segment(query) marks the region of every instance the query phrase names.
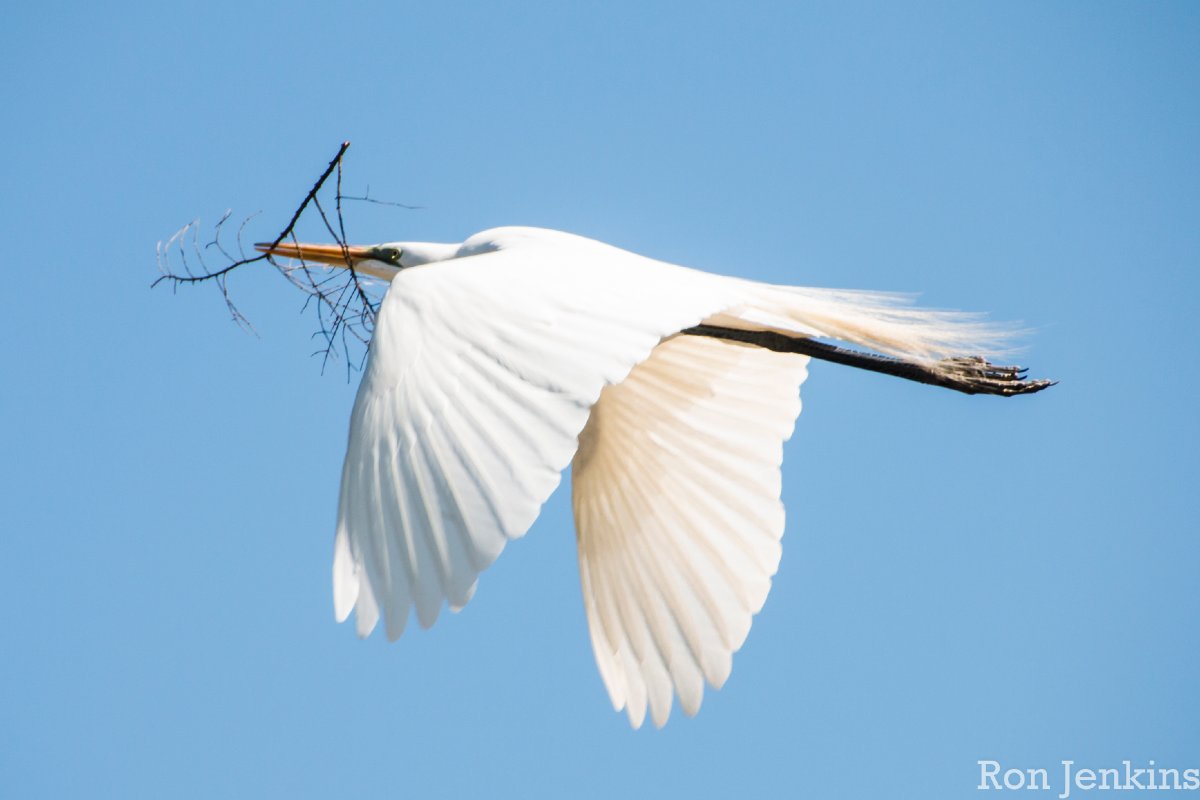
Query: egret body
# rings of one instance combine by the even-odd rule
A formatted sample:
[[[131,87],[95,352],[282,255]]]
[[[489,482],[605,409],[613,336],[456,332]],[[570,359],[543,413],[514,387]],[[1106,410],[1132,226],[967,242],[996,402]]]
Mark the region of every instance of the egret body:
[[[444,604],[457,611],[471,599],[480,573],[531,526],[568,464],[572,466],[573,502],[583,596],[596,662],[612,702],[638,728],[648,710],[656,725],[665,724],[675,695],[688,715],[698,712],[706,683],[719,689],[764,602],[780,560],[785,511],[780,500],[782,448],[801,409],[799,393],[811,355],[965,390],[1009,395],[1045,388],[1012,368],[995,367],[976,356],[993,352],[1003,335],[966,314],[915,309],[890,295],[769,285],[671,265],[572,234],[532,228],[499,228],[474,235],[461,244],[393,243],[371,246],[260,244],[265,253],[342,266],[391,283],[382,302],[350,425],[334,547],[333,594],[338,621],[355,612],[358,633],[366,637],[381,621],[390,640],[401,636],[413,611],[421,626],[432,626]],[[847,350],[818,339],[868,348],[872,354]]]

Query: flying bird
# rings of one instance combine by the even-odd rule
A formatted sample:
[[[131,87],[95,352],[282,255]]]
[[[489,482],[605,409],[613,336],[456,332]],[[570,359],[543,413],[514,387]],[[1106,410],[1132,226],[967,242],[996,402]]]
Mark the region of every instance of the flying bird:
[[[662,727],[676,697],[688,716],[699,711],[706,683],[720,689],[767,595],[780,560],[785,513],[780,499],[782,446],[792,433],[811,356],[971,393],[1013,395],[1041,391],[1052,382],[1028,380],[1018,367],[995,366],[981,356],[996,352],[1006,335],[969,314],[918,309],[894,295],[771,285],[676,266],[565,232],[510,226],[482,232],[458,244],[402,242],[360,246],[272,243],[255,246],[266,254],[349,268],[390,283],[380,306],[352,416],[341,484],[333,563],[333,601],[339,622],[355,612],[358,634],[367,637],[381,620],[389,640],[402,636],[412,611],[423,628],[434,624],[444,604],[457,612],[472,598],[480,573],[531,526],[569,464],[582,593],[596,662],[615,710],[625,709],[635,729],[649,716]]]

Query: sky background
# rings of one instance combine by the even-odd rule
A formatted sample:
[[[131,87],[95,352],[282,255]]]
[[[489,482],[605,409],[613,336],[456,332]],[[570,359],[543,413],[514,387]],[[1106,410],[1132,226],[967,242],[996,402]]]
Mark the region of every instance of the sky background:
[[[8,293],[0,455],[0,794],[9,797],[833,797],[975,797],[981,758],[1020,768],[1144,763],[1200,768],[1200,559],[1195,301],[1200,289],[1200,10],[1194,3],[348,3],[339,8],[217,1],[200,4],[15,3],[0,28],[4,261]],[[985,311],[1033,329],[1021,361],[1062,384],[1041,395],[1010,400],[970,397],[816,362],[783,469],[789,522],[776,583],[722,692],[708,692],[700,715],[635,732],[609,705],[588,645],[565,485],[530,532],[485,573],[470,607],[392,645],[333,622],[329,583],[337,486],[355,383],[310,356],[316,323],[296,292],[268,270],[239,272],[229,285],[259,336],[232,325],[215,287],[152,290],[156,244],[190,220],[252,215],[247,241],[272,238],[344,139],[349,139],[345,191],[424,206],[419,212],[357,203],[346,210],[351,241],[457,240],[497,224],[545,225],[591,236],[669,261],[772,282],[921,292],[926,304]]]

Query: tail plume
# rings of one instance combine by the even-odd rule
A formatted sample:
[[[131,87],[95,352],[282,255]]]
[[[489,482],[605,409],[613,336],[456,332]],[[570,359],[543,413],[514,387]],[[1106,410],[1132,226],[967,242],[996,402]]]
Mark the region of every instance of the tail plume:
[[[913,297],[908,295],[863,291],[774,286],[769,288],[760,304],[739,311],[736,315],[741,321],[767,330],[839,340],[907,361],[931,366],[945,359],[1001,356],[1012,353],[1012,341],[1024,331],[1014,327],[988,322],[980,314],[920,308],[912,305]]]

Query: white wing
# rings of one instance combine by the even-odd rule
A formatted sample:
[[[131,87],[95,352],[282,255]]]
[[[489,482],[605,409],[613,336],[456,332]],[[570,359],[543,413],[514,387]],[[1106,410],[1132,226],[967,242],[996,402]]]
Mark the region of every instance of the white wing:
[[[780,559],[785,512],[779,498],[782,443],[791,435],[800,407],[798,388],[806,376],[807,358],[709,338],[678,336],[664,342],[620,384],[605,388],[584,430],[572,468],[573,493],[583,593],[596,660],[615,709],[626,707],[633,727],[641,727],[648,702],[654,722],[661,727],[669,715],[674,689],[685,712],[692,716],[700,708],[705,680],[718,689],[730,674],[732,655],[745,640],[754,614],[762,608]]]
[[[576,450],[574,499],[584,597],[595,654],[612,701],[638,727],[648,706],[657,724],[665,723],[675,692],[687,714],[698,711],[705,681],[719,688],[765,597],[779,560],[784,511],[779,501],[781,444],[791,434],[808,359],[717,340],[673,334],[700,322],[839,339],[926,364],[948,355],[986,351],[1003,333],[958,314],[913,309],[886,295],[763,285],[672,266],[570,234],[515,228],[483,232],[464,243],[461,253],[486,252],[400,271],[385,297],[353,413],[341,490],[334,562],[334,602],[339,621],[356,608],[359,635],[368,635],[383,615],[389,639],[401,636],[412,607],[426,628],[436,620],[444,600],[457,610],[470,599],[478,574],[531,525]]]
[[[509,539],[521,536],[533,522],[578,447],[578,436],[604,385],[618,383],[665,337],[739,301],[743,283],[649,260],[588,240],[562,235],[547,242],[535,240],[506,249],[404,270],[396,277],[384,299],[352,417],[341,487],[334,565],[334,608],[340,621],[356,606],[359,635],[368,635],[382,614],[389,639],[400,637],[413,606],[423,627],[434,624],[444,599],[456,610],[470,599],[478,574],[493,562]]]

